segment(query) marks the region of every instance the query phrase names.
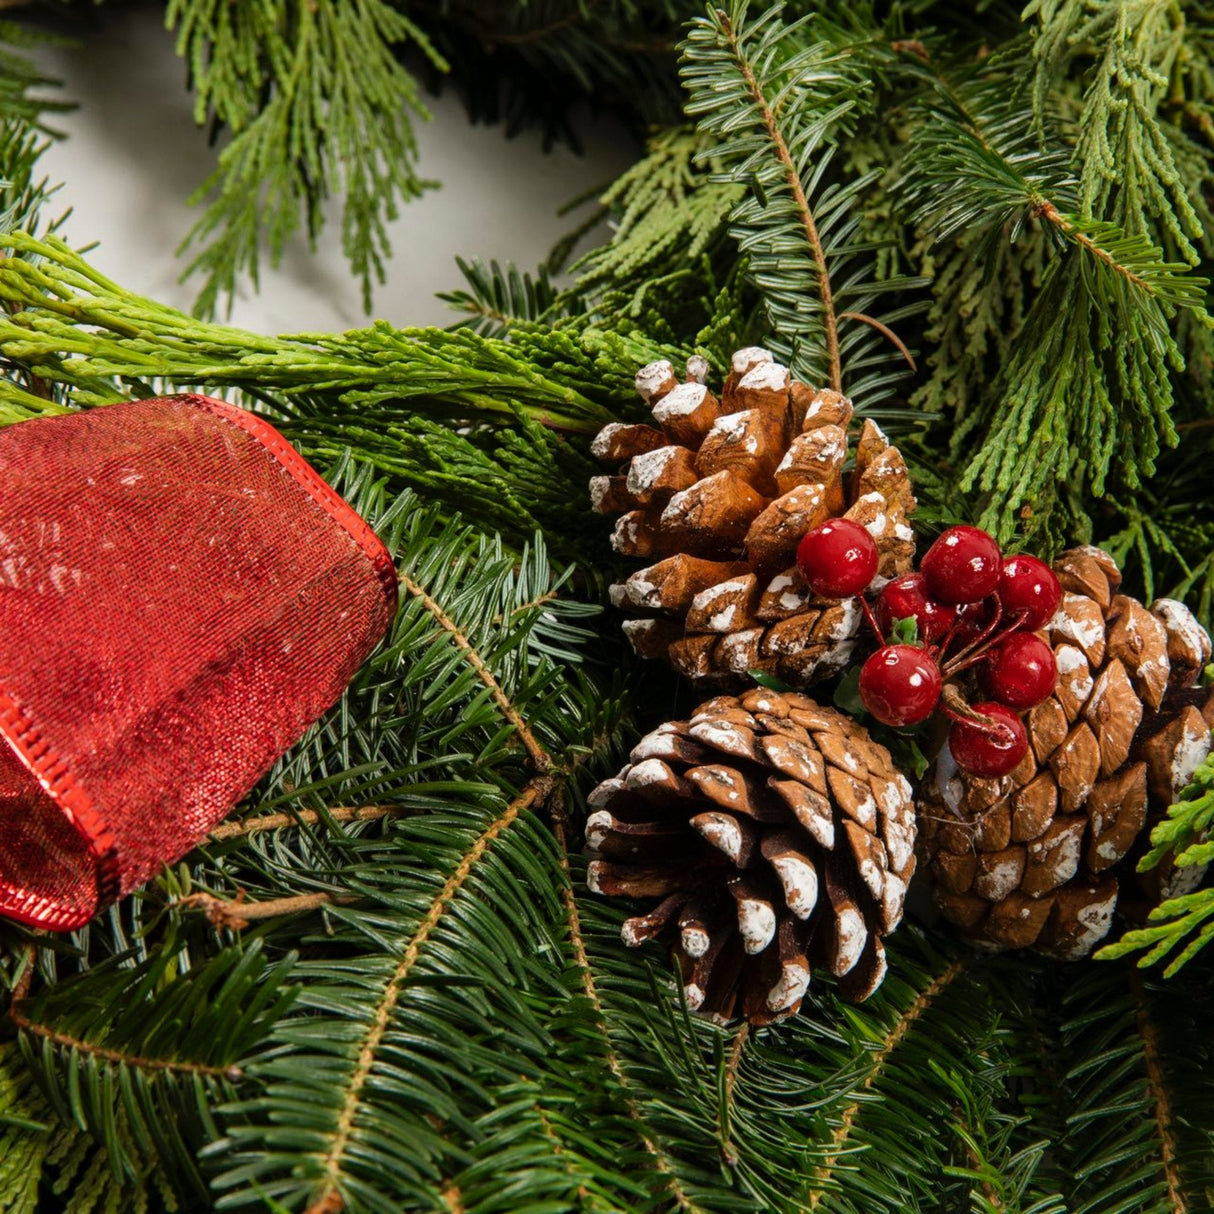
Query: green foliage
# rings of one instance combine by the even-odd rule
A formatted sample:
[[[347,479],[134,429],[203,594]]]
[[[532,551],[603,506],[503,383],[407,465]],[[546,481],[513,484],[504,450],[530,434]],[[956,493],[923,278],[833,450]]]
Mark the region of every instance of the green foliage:
[[[847,390],[865,412],[887,395],[904,371],[901,352],[872,325],[871,309],[884,296],[912,285],[908,282],[874,282],[874,249],[861,233],[858,209],[876,174],[845,181],[832,173],[835,148],[854,130],[856,106],[869,95],[864,61],[832,26],[806,18],[788,25],[776,19],[779,6],[751,18],[746,3],[735,3],[728,12],[714,8],[691,24],[684,47],[683,80],[689,92],[688,115],[699,120],[697,129],[715,142],[699,156],[722,163],[712,178],[748,190],[729,215],[730,231],[747,262],[746,273],[762,297],[770,332],[767,341],[805,381]],[[886,327],[909,314],[901,308],[877,320]]]
[[[594,469],[585,451],[589,438],[631,398],[634,368],[654,358],[684,356],[638,334],[601,331],[580,316],[551,326],[535,321],[515,321],[504,337],[481,337],[473,330],[397,330],[383,323],[344,334],[310,334],[272,338],[204,322],[122,290],[53,236],[41,240],[15,233],[0,238],[0,245],[22,255],[0,262],[0,293],[11,309],[0,316],[0,354],[13,370],[0,384],[0,419],[14,420],[60,410],[57,400],[70,393],[73,404],[95,406],[176,387],[241,393],[314,460],[334,461],[351,443],[399,489],[415,489],[523,543],[537,525],[553,526],[556,545],[562,552],[586,551],[603,525],[586,511],[570,518],[569,501],[579,500]]]
[[[914,223],[927,242],[957,244],[940,288],[969,273],[981,302],[968,323],[950,322],[943,306],[935,323],[940,336],[976,338],[978,350],[957,360],[948,346],[937,355],[934,379],[919,392],[922,403],[953,408],[960,422],[951,441],[955,457],[976,449],[959,479],[961,491],[977,489],[987,496],[981,522],[1007,541],[1022,525],[1026,505],[1032,518],[1023,529],[1055,543],[1066,535],[1066,514],[1077,514],[1081,536],[1090,525],[1075,500],[1109,495],[1111,477],[1127,490],[1137,490],[1154,471],[1162,446],[1175,444],[1172,377],[1184,362],[1175,334],[1177,313],[1188,311],[1206,328],[1205,279],[1192,275],[1189,261],[1169,261],[1159,241],[1184,231],[1128,224],[1122,204],[1112,205],[1135,187],[1129,169],[1122,192],[1093,193],[1092,181],[1110,181],[1109,168],[1084,141],[1099,143],[1096,131],[1141,103],[1091,99],[1080,117],[1078,147],[1062,142],[1051,98],[1038,94],[1037,113],[1017,100],[1009,72],[1024,50],[1019,47],[976,68],[939,69],[930,60],[911,69],[926,82],[926,97],[917,104],[920,121],[909,139],[901,193]],[[1024,263],[1011,252],[1018,239],[1036,252],[1041,239],[1023,241],[1032,224],[1044,229],[1048,263],[1028,266],[1042,283],[1026,307]],[[1126,28],[1100,20],[1086,32],[1111,37],[1108,54],[1124,48]],[[970,410],[970,395],[983,388],[977,374],[994,374],[994,388]],[[1000,355],[996,368],[983,356],[988,341]],[[1043,36],[1036,51],[1048,60],[1052,43]],[[1094,205],[1118,222],[1091,218]],[[1151,196],[1161,206],[1170,195],[1156,190]],[[1187,218],[1183,195],[1172,199]],[[980,272],[973,264],[974,255],[987,262]]]
[[[520,271],[511,263],[503,268],[495,259],[486,266],[479,258],[469,261],[457,256],[457,265],[469,288],[438,295],[455,310],[466,314],[467,318],[454,327],[468,327],[481,336],[501,338],[506,335],[515,320],[540,321],[551,311],[557,296],[545,266],[540,267],[535,277]]]
[[[639,363],[703,351],[721,371],[732,348],[766,339],[815,383],[836,379],[828,315],[838,334],[837,378],[864,410],[901,423],[924,531],[982,517],[1045,543],[1074,533],[1105,540],[1147,589],[1214,596],[1214,526],[1207,502],[1211,335],[1204,308],[1214,117],[1214,43],[1207,5],[1037,3],[1022,26],[1015,6],[915,1],[711,10],[691,24],[683,63],[692,120],[652,131],[644,159],[602,195],[616,231],[561,290],[508,264],[463,262],[455,328],[261,336],[194,319],[123,290],[54,236],[38,236],[37,137],[23,118],[0,149],[18,231],[0,237],[0,423],[187,387],[232,395],[274,421],[385,539],[402,573],[402,608],[387,638],[335,705],[197,851],[70,937],[4,928],[0,979],[13,1000],[0,1043],[0,1210],[43,1213],[216,1208],[327,1212],[821,1211],[825,1214],[1162,1214],[1201,1207],[1214,1187],[1214,1106],[1208,1042],[1210,890],[1184,895],[1106,952],[1170,959],[1168,984],[1151,985],[1128,960],[1072,965],[966,954],[947,933],[910,922],[891,940],[887,980],[864,1006],[844,1006],[818,975],[800,1017],[760,1031],[719,1025],[687,1013],[660,947],[626,950],[618,934],[627,909],[587,893],[579,830],[589,787],[621,767],[638,732],[690,706],[669,680],[636,668],[595,599],[609,570],[603,523],[583,507],[590,437],[608,420],[643,418],[631,381]],[[472,108],[521,120],[548,105],[558,84],[635,90],[634,113],[662,103],[678,83],[668,64],[679,4],[424,5],[282,6],[173,5],[205,112],[230,128],[237,155],[220,166],[230,189],[261,156],[275,200],[264,226],[244,200],[219,194],[204,272],[230,285],[264,240],[305,221],[347,170],[392,175],[385,196],[357,201],[364,279],[373,277],[384,217],[413,181],[404,72],[389,54],[424,24],[461,76],[480,75]],[[1153,838],[1157,854],[1205,862],[1214,771],[1207,763]],[[359,122],[383,88],[397,90],[380,145],[344,146],[351,124],[322,130],[335,96]],[[371,70],[352,83],[315,48],[381,19],[356,54]],[[859,315],[874,312],[926,358],[914,381],[899,350]],[[924,271],[928,286],[889,280],[900,266]],[[1034,88],[1019,77],[1030,47],[1039,66]],[[900,750],[908,773],[928,759]]]
[[[1118,941],[1101,949],[1097,956],[1109,960],[1145,950],[1137,963],[1144,968],[1167,958],[1178,949],[1163,972],[1165,977],[1173,976],[1207,945],[1214,934],[1214,890],[1208,887],[1169,897],[1149,913],[1149,926],[1126,931]],[[1183,789],[1177,802],[1169,808],[1168,816],[1153,827],[1150,836],[1152,847],[1137,865],[1140,872],[1155,870],[1166,859],[1175,870],[1193,869],[1199,872],[1214,859],[1214,844],[1208,837],[1214,818],[1214,759],[1207,758],[1197,769],[1190,784]]]
[[[724,235],[727,218],[744,193],[741,187],[716,180],[722,166],[711,154],[711,143],[705,136],[681,126],[655,133],[648,142],[645,155],[612,184],[599,200],[614,218],[611,241],[586,255],[577,265],[577,292],[590,298],[628,296],[627,305],[634,313],[643,308],[648,294],[663,283],[686,274],[704,254],[714,251]]]
[[[177,32],[178,53],[187,61],[196,95],[195,120],[214,122],[231,132],[214,173],[193,198],[210,201],[182,248],[195,250],[187,271],[203,275],[198,312],[209,315],[224,296],[230,300],[244,272],[257,284],[259,253],[264,242],[276,266],[288,240],[304,227],[313,246],[321,230],[323,204],[333,193],[343,196],[342,248],[363,285],[364,305],[369,311],[372,282],[383,280],[387,222],[396,216],[398,202],[410,199],[432,184],[416,176],[417,147],[409,116],[427,117],[416,81],[396,60],[397,48],[408,42],[440,69],[446,66],[417,25],[385,0],[319,0],[301,5],[284,0],[234,5],[225,0],[170,0],[166,20]]]

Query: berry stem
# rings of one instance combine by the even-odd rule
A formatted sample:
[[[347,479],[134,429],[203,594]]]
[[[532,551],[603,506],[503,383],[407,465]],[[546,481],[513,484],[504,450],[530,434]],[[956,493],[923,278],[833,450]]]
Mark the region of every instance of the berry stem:
[[[997,596],[995,596],[995,612],[991,621],[975,639],[961,649],[947,664],[943,672],[946,676],[956,668],[956,664],[960,663],[971,656],[991,638],[992,634],[999,625],[1002,619],[1002,606]]]
[[[1006,622],[1006,626],[999,631],[991,632],[1002,621],[999,613],[986,631],[946,663],[941,673],[948,678],[972,667],[985,658],[991,649],[998,643],[1018,630],[1025,616],[1025,612],[1019,611]]]
[[[966,721],[993,735],[999,731],[999,723],[987,715],[976,712],[965,700],[962,694],[955,685],[946,683],[941,690],[940,706],[945,715],[955,721]]]
[[[857,596],[866,619],[880,646],[885,646],[887,642],[873,611],[865,596],[861,594]]]

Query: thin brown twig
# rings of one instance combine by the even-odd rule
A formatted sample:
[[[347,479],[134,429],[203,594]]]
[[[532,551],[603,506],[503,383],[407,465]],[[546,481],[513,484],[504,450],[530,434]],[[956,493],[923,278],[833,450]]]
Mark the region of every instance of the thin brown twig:
[[[379,1050],[406,981],[425,944],[438,926],[449,905],[489,846],[526,810],[542,802],[552,791],[553,777],[544,775],[534,777],[521,792],[476,839],[433,900],[425,916],[413,934],[384,990],[369,1028],[363,1039],[354,1070],[350,1077],[332,1141],[324,1159],[324,1187],[307,1208],[307,1214],[335,1214],[343,1208],[339,1182],[343,1161],[351,1143],[356,1117]]]
[[[245,900],[243,894],[234,899],[225,899],[201,891],[177,900],[174,905],[183,909],[201,910],[216,928],[240,931],[254,921],[311,911],[325,905],[341,905],[350,904],[358,900],[353,896],[339,896],[325,892],[297,895],[251,902]]]
[[[727,1166],[734,1167],[738,1162],[738,1156],[731,1140],[732,1107],[734,1090],[745,1047],[749,1039],[750,1027],[749,1022],[744,1022],[735,1034],[725,1070],[722,1102],[719,1118],[720,1152],[722,1160]]]
[[[218,842],[253,834],[296,826],[312,826],[329,819],[341,823],[371,821],[407,815],[416,812],[402,806],[371,805],[358,807],[335,807],[322,812],[306,810],[258,815],[237,821],[221,823],[208,834],[207,841]]]
[[[872,1057],[867,1074],[856,1095],[867,1093],[883,1072],[886,1063],[912,1026],[930,1005],[963,971],[968,959],[962,957],[955,961],[921,992],[900,1017],[885,1037],[880,1047]],[[824,1194],[823,1184],[830,1179],[862,1106],[861,1099],[854,1099],[845,1110],[832,1138],[831,1153],[816,1171],[816,1185],[811,1194],[810,1209],[816,1209]]]
[[[831,388],[842,393],[842,376],[836,314],[826,257],[814,217],[790,151],[777,123],[775,114],[742,53],[733,24],[725,14],[721,12],[720,20],[736,62],[752,99],[760,111],[770,139],[783,168],[786,182],[791,193],[814,260],[823,310],[825,334]]]
[[[864,313],[850,312],[839,313],[839,319],[852,319],[865,323],[879,332],[895,345],[908,363],[912,371],[917,371],[917,363],[908,348],[895,332],[879,320]]]
[[[1143,1056],[1147,1074],[1149,1092],[1152,1097],[1171,1214],[1188,1214],[1189,1207],[1185,1198],[1183,1183],[1178,1163],[1178,1146],[1174,1129],[1174,1121],[1160,1054],[1157,1030],[1150,1014],[1149,1002],[1138,970],[1130,969],[1130,984],[1137,1011],[1137,1022],[1143,1045]]]
[[[432,597],[406,574],[401,574],[399,583],[407,593],[418,600],[441,628],[448,633],[488,690],[505,718],[514,728],[535,770],[541,773],[550,771],[553,766],[551,758],[528,726],[480,655],[463,632]]]

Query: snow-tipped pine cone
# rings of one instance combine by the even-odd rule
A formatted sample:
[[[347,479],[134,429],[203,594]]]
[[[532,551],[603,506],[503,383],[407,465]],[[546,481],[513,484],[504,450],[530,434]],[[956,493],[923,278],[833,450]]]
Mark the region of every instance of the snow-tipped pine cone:
[[[736,352],[719,397],[706,388],[707,360],[689,359],[686,382],[679,383],[669,362],[650,363],[636,377],[638,391],[652,408],[656,426],[610,424],[594,439],[593,454],[619,468],[618,474],[593,478],[590,495],[596,511],[620,515],[612,540],[617,552],[652,562],[612,589],[613,602],[628,616],[623,628],[636,651],[644,657],[663,658],[699,687],[737,688],[751,683],[746,672],[758,669],[799,688],[841,670],[850,660],[862,622],[857,601],[821,599],[811,594],[793,559],[804,533],[833,517],[846,516],[867,527],[880,551],[879,578],[887,579],[909,571],[914,555],[914,535],[906,520],[915,505],[905,462],[872,421],[863,424],[852,471],[844,472],[853,404],[839,393],[798,383],[765,349],[751,347]]]
[[[1029,947],[1064,960],[1086,956],[1109,931],[1122,882],[1133,881],[1132,851],[1149,823],[1160,817],[1209,751],[1214,709],[1212,690],[1195,684],[1211,652],[1209,637],[1182,603],[1159,599],[1151,608],[1119,592],[1120,572],[1108,553],[1087,546],[1064,553],[1053,566],[1065,591],[1060,609],[1041,634],[1054,649],[1059,675],[1052,696],[1027,714],[1030,753],[1010,775],[992,781],[960,773],[945,746],[918,795],[919,854],[944,916],[978,942],[1001,948]],[[1181,891],[1166,871],[1155,899]],[[1200,879],[1201,871],[1184,869],[1184,880]]]
[[[834,974],[845,997],[863,1000],[878,986],[886,968],[882,938],[898,924],[915,862],[912,790],[885,750],[852,718],[798,694],[755,689],[740,698],[720,696],[699,706],[688,722],[666,722],[640,741],[623,771],[592,791],[586,833],[592,854],[589,883],[594,892],[657,901],[650,911],[625,921],[622,937],[633,947],[659,935],[673,938],[688,1006],[723,1019],[739,1014],[756,1024],[771,1023],[797,1011],[815,968]]]

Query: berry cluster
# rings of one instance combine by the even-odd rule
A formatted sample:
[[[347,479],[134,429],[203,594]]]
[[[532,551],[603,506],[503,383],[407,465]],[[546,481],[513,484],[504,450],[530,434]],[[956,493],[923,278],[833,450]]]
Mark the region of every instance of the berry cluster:
[[[829,599],[857,596],[881,646],[860,669],[859,692],[863,704],[878,720],[893,726],[911,726],[927,720],[938,707],[952,720],[948,742],[953,758],[961,769],[978,777],[998,777],[1016,768],[1028,750],[1027,732],[1018,714],[1046,700],[1054,688],[1057,673],[1053,652],[1035,633],[1055,614],[1061,600],[1061,585],[1051,569],[1037,558],[1021,554],[1006,560],[993,536],[977,528],[957,525],[944,532],[923,557],[919,571],[888,581],[871,604],[865,596],[877,573],[877,545],[864,527],[849,519],[834,519],[803,536],[796,560],[812,591]],[[974,671],[987,698],[971,706],[955,681],[965,671]],[[913,619],[916,643],[886,643],[897,623]]]

